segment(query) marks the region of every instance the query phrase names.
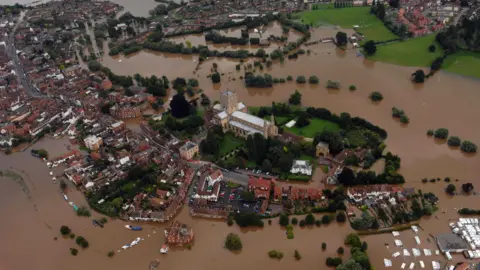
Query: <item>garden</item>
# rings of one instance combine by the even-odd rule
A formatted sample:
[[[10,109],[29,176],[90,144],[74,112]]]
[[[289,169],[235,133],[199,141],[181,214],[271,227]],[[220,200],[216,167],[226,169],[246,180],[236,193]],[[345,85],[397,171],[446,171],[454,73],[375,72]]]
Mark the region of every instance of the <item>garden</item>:
[[[285,130],[297,135],[312,138],[319,132],[322,132],[327,130],[330,131],[339,131],[340,128],[338,124],[331,122],[330,121],[321,119],[313,118],[308,125],[300,128],[301,127],[294,126],[290,128],[286,127],[285,126]]]

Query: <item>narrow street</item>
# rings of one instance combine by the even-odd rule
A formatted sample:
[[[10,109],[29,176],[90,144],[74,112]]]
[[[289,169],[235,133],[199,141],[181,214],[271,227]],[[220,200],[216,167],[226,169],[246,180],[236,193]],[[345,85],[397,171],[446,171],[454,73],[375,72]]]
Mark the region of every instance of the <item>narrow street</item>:
[[[45,97],[40,92],[36,90],[34,86],[32,86],[25,74],[23,68],[20,63],[20,60],[16,52],[16,47],[15,49],[14,43],[15,33],[17,28],[23,20],[24,13],[22,13],[12,31],[9,35],[7,41],[7,52],[15,67],[15,71],[19,79],[21,84],[24,88],[26,92],[29,96],[36,97]]]

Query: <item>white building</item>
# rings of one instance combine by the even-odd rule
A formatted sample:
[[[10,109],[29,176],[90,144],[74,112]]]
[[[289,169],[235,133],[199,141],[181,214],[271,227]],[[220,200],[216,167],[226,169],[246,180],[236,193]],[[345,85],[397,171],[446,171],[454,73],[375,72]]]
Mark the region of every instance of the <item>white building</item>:
[[[296,174],[312,175],[312,166],[311,166],[309,161],[305,160],[294,160],[293,163],[292,167],[290,171],[291,173]]]
[[[94,151],[98,150],[103,143],[103,141],[101,137],[98,137],[94,135],[90,135],[84,139],[84,143],[87,148]]]

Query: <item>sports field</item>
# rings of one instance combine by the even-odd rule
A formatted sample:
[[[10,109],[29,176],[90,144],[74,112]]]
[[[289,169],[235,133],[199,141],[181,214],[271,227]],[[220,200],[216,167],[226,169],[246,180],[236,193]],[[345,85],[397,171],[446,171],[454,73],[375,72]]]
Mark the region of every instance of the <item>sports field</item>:
[[[480,53],[462,51],[447,57],[442,68],[446,71],[462,75],[475,77],[480,79]]]
[[[429,67],[434,59],[443,55],[443,50],[435,41],[435,35],[421,37],[383,45],[378,45],[376,54],[369,57],[370,59],[383,62],[406,66]],[[435,52],[429,52],[428,47],[433,44],[437,47]]]
[[[339,26],[346,29],[352,29],[356,25],[360,26],[357,30],[364,35],[367,40],[383,41],[397,38],[397,36],[387,29],[379,19],[375,16],[370,14],[370,7],[353,7],[349,8],[339,8],[315,10],[306,11],[299,14],[298,17],[303,23],[310,24],[317,26],[332,25]]]

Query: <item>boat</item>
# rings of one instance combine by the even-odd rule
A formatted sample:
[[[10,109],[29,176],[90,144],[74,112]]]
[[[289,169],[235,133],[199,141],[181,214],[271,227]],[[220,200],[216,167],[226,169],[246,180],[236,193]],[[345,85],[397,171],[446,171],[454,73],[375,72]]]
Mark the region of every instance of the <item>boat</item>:
[[[65,201],[68,201],[68,198],[66,194],[62,194],[64,198]]]
[[[96,220],[92,220],[92,224],[95,226],[100,226],[102,228],[105,226],[100,222]]]
[[[125,225],[126,228],[134,231],[138,231],[142,230],[142,227],[138,226]]]
[[[163,244],[160,250],[160,253],[163,254],[167,254],[169,249],[168,245],[164,244]]]
[[[72,202],[69,202],[69,203],[73,208],[75,212],[78,211],[79,208]]]

